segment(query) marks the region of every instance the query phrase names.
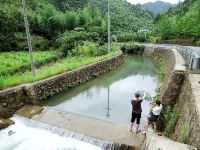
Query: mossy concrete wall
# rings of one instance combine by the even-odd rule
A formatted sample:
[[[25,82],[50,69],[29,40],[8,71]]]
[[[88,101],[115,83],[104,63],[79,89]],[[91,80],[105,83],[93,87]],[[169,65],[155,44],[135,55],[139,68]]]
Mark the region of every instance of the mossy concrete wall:
[[[118,54],[120,55],[95,63],[91,64],[75,70],[58,75],[49,78],[30,84],[26,84],[11,88],[3,90],[0,90],[0,118],[8,118],[12,116],[15,112],[16,111],[26,104],[40,104],[41,101],[48,98],[49,97],[61,92],[65,90],[67,93],[67,90],[78,85],[79,84],[83,83],[93,78],[115,68],[119,66],[122,60],[123,56],[123,54]]]
[[[175,128],[175,130],[173,134],[173,136],[179,138],[179,137],[183,137],[183,138],[179,140],[183,140],[186,143],[196,146],[199,150],[200,148],[200,82],[200,74],[191,74],[187,75],[182,88],[180,95],[177,101],[178,106],[180,110],[180,116]]]
[[[164,59],[167,63],[167,69],[165,79],[160,88],[161,91],[159,99],[161,100],[163,105],[166,106],[172,105],[171,106],[175,105],[179,95],[181,91],[182,86],[185,76],[186,68],[184,65],[185,63],[181,55],[175,50],[158,48],[148,47],[146,47],[145,54],[149,55],[155,58],[160,58]]]

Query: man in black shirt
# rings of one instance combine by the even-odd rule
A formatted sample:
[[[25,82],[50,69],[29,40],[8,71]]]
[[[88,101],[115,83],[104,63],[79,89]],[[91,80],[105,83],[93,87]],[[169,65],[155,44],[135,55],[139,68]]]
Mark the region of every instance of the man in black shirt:
[[[140,132],[139,127],[140,120],[142,111],[141,104],[143,100],[146,96],[146,92],[145,92],[143,97],[141,98],[139,93],[137,93],[135,94],[135,98],[131,100],[132,108],[132,113],[131,124],[130,131],[132,132],[133,125],[136,119],[136,133],[139,133]]]

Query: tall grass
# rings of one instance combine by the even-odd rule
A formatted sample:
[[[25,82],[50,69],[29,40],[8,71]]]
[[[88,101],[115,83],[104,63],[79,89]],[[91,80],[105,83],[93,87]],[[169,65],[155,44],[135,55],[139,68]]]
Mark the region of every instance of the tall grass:
[[[119,54],[121,52],[119,51],[115,51],[109,54],[97,57],[89,56],[82,56],[70,57],[63,59],[62,59],[55,63],[49,64],[40,68],[41,69],[36,70],[36,76],[33,77],[30,71],[24,73],[20,73],[12,75],[13,76],[7,75],[0,77],[0,88],[4,88],[21,84],[26,83],[28,83],[40,80],[58,74],[68,71],[73,70],[82,66],[89,64],[115,56]]]

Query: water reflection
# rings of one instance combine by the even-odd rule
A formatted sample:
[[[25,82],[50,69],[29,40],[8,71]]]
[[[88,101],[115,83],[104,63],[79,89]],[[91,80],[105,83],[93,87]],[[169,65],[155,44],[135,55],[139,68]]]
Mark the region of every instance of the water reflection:
[[[131,115],[131,98],[133,98],[135,92],[140,91],[146,91],[152,95],[150,96],[154,96],[157,83],[156,72],[156,64],[154,64],[150,58],[139,56],[127,56],[124,60],[123,64],[118,68],[100,77],[88,82],[73,89],[69,91],[64,92],[44,102],[44,105],[53,107],[58,110],[76,113],[94,117],[105,120],[118,123],[125,124],[129,124]],[[142,111],[142,123],[144,120],[147,116],[149,111],[149,102],[145,101],[142,104],[143,113]]]

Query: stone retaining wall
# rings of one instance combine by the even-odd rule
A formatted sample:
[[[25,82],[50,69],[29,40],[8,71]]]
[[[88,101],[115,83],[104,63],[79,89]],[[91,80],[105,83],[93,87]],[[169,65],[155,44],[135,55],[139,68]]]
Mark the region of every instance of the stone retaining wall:
[[[167,71],[164,83],[162,84],[161,89],[160,98],[159,98],[162,102],[163,105],[166,106],[172,105],[173,106],[176,102],[180,93],[185,76],[186,68],[184,65],[185,63],[181,55],[175,50],[166,49],[158,48],[146,47],[145,53],[155,58],[162,58],[166,60],[167,64]]]
[[[39,104],[41,100],[47,99],[47,98],[77,85],[87,81],[92,78],[104,73],[115,68],[119,66],[121,61],[123,57],[123,53],[119,55],[112,58],[108,59],[95,63],[86,66],[78,69],[55,76],[30,84],[26,84],[19,86],[3,90],[0,90],[0,118],[8,118],[12,116],[17,110],[26,104]]]
[[[196,146],[199,150],[200,148],[200,85],[199,83],[200,79],[200,75],[198,74],[189,74],[184,82],[182,90],[178,100],[177,103],[180,109],[180,114],[181,114],[177,123],[175,129],[173,136],[175,137],[179,137],[182,136],[185,138],[184,141],[185,142],[192,145]],[[182,126],[186,126],[187,130],[186,128],[185,134],[182,130],[181,132],[181,127],[184,127]]]
[[[172,133],[173,139],[177,139],[181,136],[186,137],[184,142],[188,144],[192,145],[200,149],[200,93],[200,75],[198,74],[188,74],[188,76],[186,72],[186,68],[184,65],[185,63],[182,57],[177,51],[173,50],[169,50],[157,48],[146,47],[146,51],[145,53],[151,56],[164,58],[167,62],[167,76],[161,88],[161,95],[159,98],[165,106],[169,106],[170,105],[174,106],[176,104],[177,106],[180,110],[180,116],[175,128],[174,133]],[[184,133],[180,130],[183,125],[187,125],[188,126],[188,130]]]

